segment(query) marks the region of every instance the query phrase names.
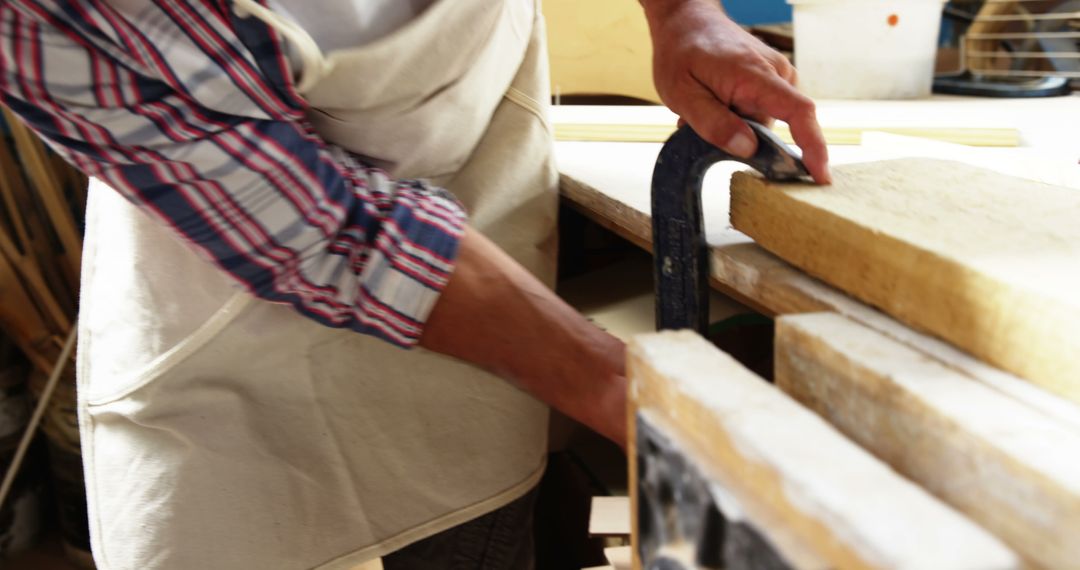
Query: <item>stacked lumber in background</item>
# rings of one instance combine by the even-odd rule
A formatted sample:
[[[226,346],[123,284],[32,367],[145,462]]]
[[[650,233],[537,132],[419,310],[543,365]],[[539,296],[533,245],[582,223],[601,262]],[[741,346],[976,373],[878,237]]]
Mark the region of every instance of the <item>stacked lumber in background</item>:
[[[81,222],[83,218],[87,184],[86,179],[45,147],[40,140],[4,108],[0,125],[0,327],[20,348],[36,368],[46,373],[50,371],[73,324],[76,316],[81,255]]]
[[[46,436],[52,493],[58,510],[55,520],[60,528],[65,556],[78,567],[92,568],[86,524],[86,506],[76,414],[75,367],[61,357],[62,348],[73,333],[77,312],[82,233],[87,180],[50,150],[6,109],[0,107],[0,334],[16,345],[33,367],[28,389],[44,412],[42,429]],[[10,505],[18,505],[23,516],[42,520],[42,513],[28,511],[26,487],[18,481],[30,481],[45,488],[43,457],[33,450],[23,463],[0,464],[0,472],[14,471],[16,484],[7,498]],[[54,390],[48,390],[46,380],[58,365],[62,370]],[[24,419],[14,426],[20,439],[29,428]]]

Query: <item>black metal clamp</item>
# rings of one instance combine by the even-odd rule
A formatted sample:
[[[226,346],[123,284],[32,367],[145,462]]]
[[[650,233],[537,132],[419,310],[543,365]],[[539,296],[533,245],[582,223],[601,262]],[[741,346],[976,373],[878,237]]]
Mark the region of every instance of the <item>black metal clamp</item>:
[[[639,542],[639,557],[647,570],[674,570],[724,568],[732,570],[789,570],[790,566],[767,538],[757,532],[723,490],[709,480],[660,427],[654,425],[639,411],[636,415]],[[701,194],[705,172],[718,161],[733,160],[752,166],[770,180],[790,180],[809,175],[798,151],[785,144],[763,125],[747,120],[759,140],[758,148],[753,158],[737,158],[705,142],[689,126],[680,128],[664,145],[655,164],[652,183],[652,216],[657,330],[691,328],[704,336],[709,323],[709,258],[704,229]],[[668,545],[694,544],[693,553],[669,551]]]
[[[701,194],[705,173],[715,163],[728,160],[738,161],[754,168],[771,180],[794,180],[808,175],[799,151],[783,142],[769,128],[747,119],[759,142],[756,153],[750,158],[736,157],[706,142],[688,126],[681,127],[663,146],[655,165],[652,181],[652,221],[657,330],[674,329],[691,329],[703,335],[707,332],[709,312],[709,257],[704,228]]]

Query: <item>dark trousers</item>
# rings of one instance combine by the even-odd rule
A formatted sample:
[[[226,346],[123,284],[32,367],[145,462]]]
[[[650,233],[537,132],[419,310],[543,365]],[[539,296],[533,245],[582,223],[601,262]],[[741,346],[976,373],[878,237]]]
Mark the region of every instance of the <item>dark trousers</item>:
[[[533,534],[533,512],[537,493],[534,489],[519,499],[495,511],[417,542],[383,557],[383,570],[533,570],[535,566],[535,548]]]

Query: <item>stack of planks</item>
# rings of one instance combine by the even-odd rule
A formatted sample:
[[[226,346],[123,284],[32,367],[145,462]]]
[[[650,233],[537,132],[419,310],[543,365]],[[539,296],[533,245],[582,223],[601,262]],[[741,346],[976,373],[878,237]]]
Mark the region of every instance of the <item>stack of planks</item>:
[[[838,170],[832,187],[773,184],[743,172],[732,178],[731,216],[734,226],[783,259],[917,329],[932,334],[1049,392],[1026,398],[1006,393],[914,348],[837,314],[793,315],[779,318],[777,331],[776,384],[890,465],[1002,538],[1032,565],[1048,568],[1072,567],[1080,556],[1080,414],[1080,334],[1080,196],[1080,191],[1009,177],[954,162],[912,159],[849,166]],[[1042,403],[1056,400],[1051,412]]]
[[[768,183],[753,174],[737,173],[732,183],[731,214],[733,226],[785,261],[903,322],[905,327],[867,308],[848,315],[826,312],[783,315],[777,320],[775,389],[692,335],[668,333],[639,339],[631,349],[632,409],[636,415],[661,413],[708,470],[731,493],[793,567],[956,568],[1018,567],[1069,568],[1080,556],[1080,386],[1080,223],[1080,191],[1006,177],[957,163],[929,160],[905,160],[836,167],[832,187]],[[976,363],[920,333],[933,335],[1004,372]]]
[[[656,477],[641,469],[653,461],[635,433],[644,421],[661,430],[685,453],[694,470],[702,472],[723,492],[723,529],[751,526],[765,543],[748,556],[725,552],[724,567],[758,567],[746,560],[774,559],[766,568],[900,568],[948,570],[1020,568],[1019,558],[997,539],[899,475],[822,420],[692,332],[680,331],[638,337],[631,346],[627,369],[631,379],[631,458],[631,497],[635,500],[634,515],[650,511],[649,505],[642,506],[638,491]],[[642,541],[641,527],[656,529],[656,524],[635,520],[635,540]],[[674,513],[690,509],[682,505]]]
[[[9,336],[37,368],[46,374],[50,372],[73,325],[76,316],[82,240],[81,228],[87,183],[86,178],[48,151],[42,142],[5,108],[0,107],[0,331]]]

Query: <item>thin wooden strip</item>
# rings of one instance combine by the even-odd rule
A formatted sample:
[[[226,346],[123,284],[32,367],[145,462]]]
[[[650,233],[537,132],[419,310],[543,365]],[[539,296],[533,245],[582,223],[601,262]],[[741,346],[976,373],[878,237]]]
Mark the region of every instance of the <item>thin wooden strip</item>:
[[[693,333],[683,331],[641,336],[632,343],[628,358],[632,417],[643,410],[663,416],[701,451],[694,459],[725,475],[724,487],[755,500],[834,568],[966,568],[1020,568],[1020,560],[999,541],[878,461],[813,414]]]
[[[1002,128],[954,128],[875,126],[861,127],[823,127],[826,143],[833,145],[860,145],[862,140],[862,133],[870,131],[917,137],[972,146],[989,147],[1017,147],[1020,143],[1019,133],[1016,129]],[[610,142],[664,142],[675,130],[675,125],[623,124],[583,124],[557,123],[554,128],[556,140],[565,141]],[[773,130],[788,144],[795,142],[787,125],[778,125]]]
[[[1080,559],[1080,544],[1074,538],[1080,534],[1080,433],[881,334],[833,313],[784,316],[777,321],[775,374],[777,386],[813,410],[872,453],[1005,540],[1025,558],[1044,568],[1067,568]]]

